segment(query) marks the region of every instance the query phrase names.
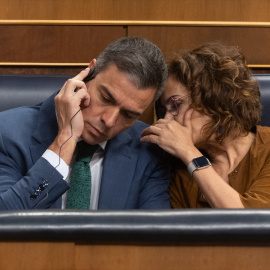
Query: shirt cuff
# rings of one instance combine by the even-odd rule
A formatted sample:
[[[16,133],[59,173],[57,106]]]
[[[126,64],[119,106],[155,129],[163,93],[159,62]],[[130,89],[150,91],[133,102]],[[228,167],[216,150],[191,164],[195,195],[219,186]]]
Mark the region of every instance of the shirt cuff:
[[[65,161],[60,158],[56,153],[48,149],[47,149],[42,156],[44,158],[62,175],[64,180],[68,177],[69,171],[69,167],[65,162]]]

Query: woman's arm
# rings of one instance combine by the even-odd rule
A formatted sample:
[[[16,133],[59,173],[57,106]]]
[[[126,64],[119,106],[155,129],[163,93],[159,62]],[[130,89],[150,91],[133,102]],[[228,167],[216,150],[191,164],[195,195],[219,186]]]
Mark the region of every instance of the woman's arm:
[[[162,148],[169,153],[183,161],[186,166],[195,158],[203,155],[193,144],[192,131],[190,120],[191,119],[192,109],[190,109],[185,116],[185,120],[183,126],[174,120],[160,119],[153,125],[143,131],[141,141],[144,142],[150,142],[158,144]],[[194,171],[193,176],[198,185],[211,206],[214,208],[245,208],[240,199],[240,194],[219,176],[212,166],[203,169]]]

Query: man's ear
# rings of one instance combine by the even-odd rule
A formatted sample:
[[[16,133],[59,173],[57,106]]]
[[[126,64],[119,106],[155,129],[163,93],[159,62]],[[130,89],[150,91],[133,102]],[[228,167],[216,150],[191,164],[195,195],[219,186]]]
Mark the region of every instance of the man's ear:
[[[95,69],[96,59],[93,59],[90,63],[88,67],[90,68],[89,73],[84,79],[84,81],[83,79],[84,83],[86,83],[90,81],[95,78]]]
[[[96,59],[93,59],[89,64],[90,69],[91,68],[94,68],[96,64]]]

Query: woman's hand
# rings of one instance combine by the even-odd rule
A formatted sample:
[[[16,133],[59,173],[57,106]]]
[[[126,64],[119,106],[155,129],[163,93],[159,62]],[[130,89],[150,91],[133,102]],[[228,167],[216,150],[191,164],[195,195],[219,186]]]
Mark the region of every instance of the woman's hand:
[[[198,154],[202,155],[201,154],[194,145],[192,138],[192,132],[191,117],[194,109],[188,109],[185,113],[182,125],[178,122],[173,119],[169,119],[167,118],[158,120],[156,123],[150,126],[143,131],[141,135],[142,135],[141,142],[149,142],[154,143],[158,145],[167,152],[176,157],[181,159],[186,165]]]

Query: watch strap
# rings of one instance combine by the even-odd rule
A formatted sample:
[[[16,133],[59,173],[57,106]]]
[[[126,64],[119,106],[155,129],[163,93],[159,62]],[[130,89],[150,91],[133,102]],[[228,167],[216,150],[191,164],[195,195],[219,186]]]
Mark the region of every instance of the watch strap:
[[[193,175],[193,173],[197,168],[193,162],[193,160],[192,160],[187,167],[187,169],[190,175]]]

